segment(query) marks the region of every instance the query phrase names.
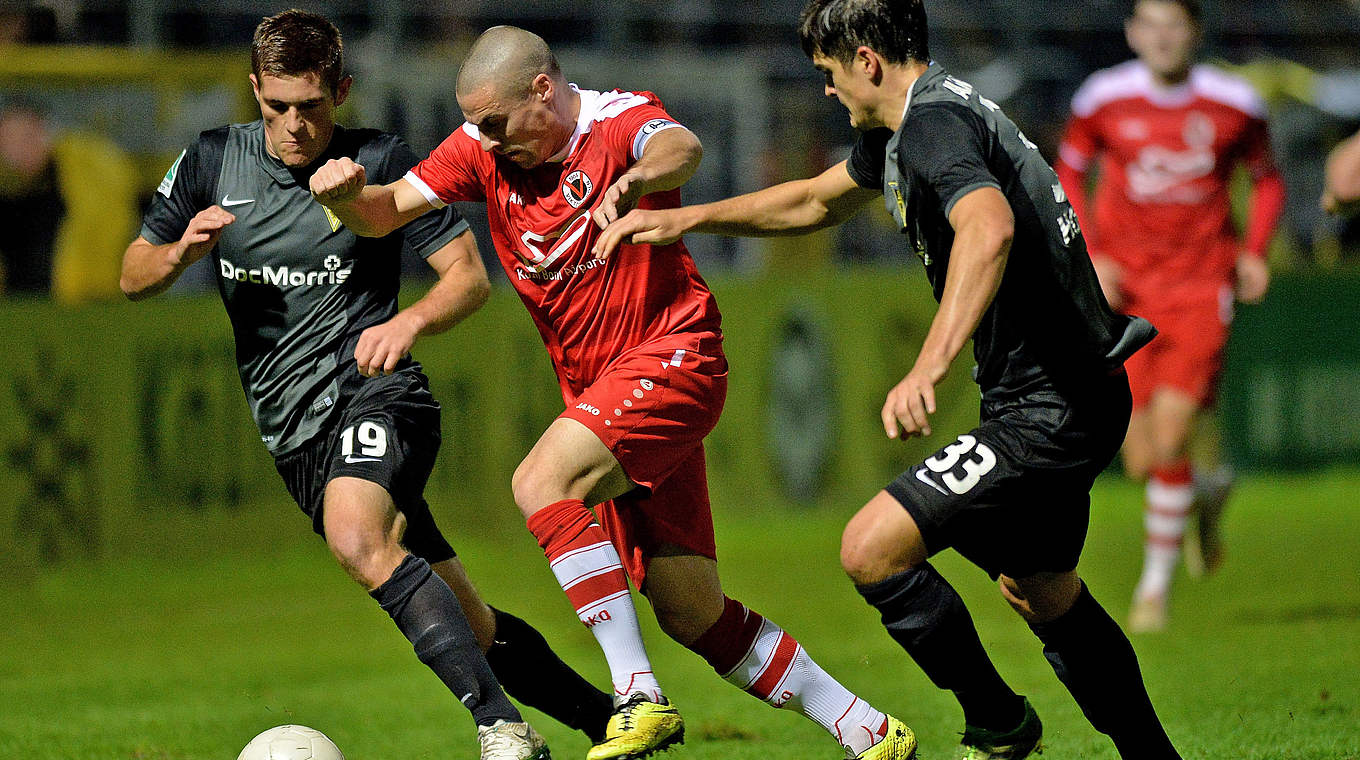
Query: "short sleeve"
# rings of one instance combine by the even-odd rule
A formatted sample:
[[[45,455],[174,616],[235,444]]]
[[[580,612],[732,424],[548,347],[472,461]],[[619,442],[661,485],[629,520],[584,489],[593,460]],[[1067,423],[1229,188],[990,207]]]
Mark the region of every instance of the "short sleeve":
[[[422,258],[427,258],[470,227],[455,206],[446,205],[437,210],[423,215],[401,228],[399,232],[406,246]],[[399,179],[419,163],[417,156],[401,138],[393,135],[385,135],[386,140],[383,146],[383,158],[377,180],[383,184]]]
[[[387,184],[402,177],[419,162],[419,158],[403,139],[396,135],[381,133],[378,138],[369,142],[369,149],[378,151],[376,165],[371,169],[368,181],[372,184]],[[374,162],[361,154],[359,161],[367,167]]]
[[[988,186],[1000,188],[999,182],[988,166],[987,161],[989,132],[981,117],[962,105],[929,103],[913,107],[903,125],[911,139],[901,140],[897,156],[904,175],[920,177],[936,196],[947,217],[956,201],[972,190]]]
[[[441,207],[456,201],[486,201],[485,188],[478,171],[479,164],[490,159],[480,146],[480,139],[475,126],[466,123],[451,134],[425,159],[416,164],[405,176],[434,206]]]
[[[656,96],[649,92],[627,94],[601,108],[601,116],[608,116],[594,126],[613,152],[626,156],[629,165],[641,157],[648,140],[657,133],[671,128],[685,128],[669,114]]]
[[[204,132],[197,141],[181,153],[167,171],[158,187],[144,216],[140,235],[152,244],[161,245],[180,240],[194,216],[214,203],[212,196],[220,174],[226,139],[226,129]]]
[[[863,133],[857,139],[847,163],[847,170],[851,178],[859,185],[867,189],[882,190],[883,180],[883,167],[886,156],[886,147],[893,134],[890,129],[882,128]]]
[[[1098,72],[1085,80],[1073,96],[1071,103],[1071,112],[1059,145],[1059,159],[1069,167],[1079,172],[1086,172],[1092,159],[1102,150],[1100,122],[1103,106],[1122,90],[1118,89],[1119,77],[1106,72]]]

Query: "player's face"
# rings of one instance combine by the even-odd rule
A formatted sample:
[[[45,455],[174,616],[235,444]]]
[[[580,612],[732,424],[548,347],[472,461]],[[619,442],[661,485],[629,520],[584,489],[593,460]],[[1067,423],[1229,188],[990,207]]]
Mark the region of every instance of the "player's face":
[[[315,72],[299,76],[264,74],[250,77],[264,122],[267,150],[289,167],[304,167],[312,163],[324,152],[333,134],[335,109],[345,100],[351,80],[347,77],[341,81],[335,93],[331,93]]]
[[[559,149],[561,140],[554,113],[540,91],[532,91],[525,97],[503,94],[490,84],[466,94],[460,94],[458,100],[466,120],[478,129],[482,149],[500,154],[521,168],[533,168],[543,163]]]
[[[1129,45],[1141,61],[1150,68],[1155,76],[1166,82],[1179,82],[1188,74],[1199,39],[1199,28],[1195,21],[1180,4],[1163,0],[1142,0],[1136,4],[1133,15],[1126,24],[1126,34]]]
[[[852,64],[848,66],[834,59],[818,54],[812,58],[813,65],[825,78],[824,92],[829,97],[835,97],[846,107],[852,127],[858,130],[868,130],[880,125],[871,116],[870,100],[873,90],[871,82]]]

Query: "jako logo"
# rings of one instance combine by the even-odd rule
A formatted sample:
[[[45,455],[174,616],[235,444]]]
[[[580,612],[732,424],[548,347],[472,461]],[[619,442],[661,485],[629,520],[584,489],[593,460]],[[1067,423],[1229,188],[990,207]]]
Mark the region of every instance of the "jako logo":
[[[584,172],[577,170],[569,174],[565,179],[561,188],[562,195],[573,208],[579,208],[590,195],[593,189],[593,182]]]
[[[588,617],[582,621],[587,628],[592,628],[599,623],[611,620],[612,616],[608,610],[602,610],[602,611],[594,615]]]
[[[594,416],[599,416],[601,410],[591,405],[583,402],[577,404],[575,408],[586,411]]]
[[[266,266],[254,269],[239,267],[224,259],[220,259],[220,274],[223,278],[240,282],[248,282],[283,287],[317,285],[334,285],[344,283],[352,270],[348,267],[341,269],[341,261],[338,256],[330,255],[322,262],[327,271],[292,271],[287,265],[276,267]]]

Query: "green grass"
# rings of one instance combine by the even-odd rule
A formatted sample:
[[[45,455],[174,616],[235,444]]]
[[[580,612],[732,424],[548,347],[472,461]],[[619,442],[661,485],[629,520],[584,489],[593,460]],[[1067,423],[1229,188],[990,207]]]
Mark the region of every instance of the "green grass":
[[[475,758],[476,738],[466,714],[418,660],[384,614],[340,572],[284,501],[248,529],[279,536],[265,552],[235,543],[211,553],[168,546],[160,558],[111,559],[42,573],[0,594],[0,758],[46,759],[121,758],[230,760],[253,734],[272,725],[296,721],[326,731],[353,760]],[[1170,632],[1134,639],[1150,691],[1170,733],[1187,758],[1360,759],[1360,472],[1337,472],[1246,478],[1227,518],[1229,557],[1223,572],[1206,580],[1178,579]],[[840,507],[812,513],[730,503],[718,516],[719,544],[727,591],[795,633],[819,662],[854,690],[916,728],[926,760],[955,757],[962,715],[950,697],[937,691],[893,643],[838,570],[837,547],[842,522],[870,493],[847,494]],[[721,682],[701,661],[657,632],[642,601],[645,631],[659,676],[688,721],[687,744],[669,757],[702,759],[837,758],[840,750],[817,727],[799,717],[769,708]],[[1109,743],[1089,727],[1042,657],[1038,644],[981,572],[946,553],[936,563],[962,593],[1002,674],[1031,699],[1046,722],[1046,760],[1116,757]],[[603,658],[573,615],[527,533],[517,529],[502,537],[484,534],[454,540],[486,597],[538,625],[567,659],[598,683],[605,681]],[[1122,619],[1140,559],[1140,491],[1114,478],[1099,483],[1082,571],[1099,600]],[[559,760],[583,756],[587,742],[532,711],[525,711],[549,739]],[[204,530],[232,530],[228,520],[208,518]],[[456,516],[442,519],[453,534]]]

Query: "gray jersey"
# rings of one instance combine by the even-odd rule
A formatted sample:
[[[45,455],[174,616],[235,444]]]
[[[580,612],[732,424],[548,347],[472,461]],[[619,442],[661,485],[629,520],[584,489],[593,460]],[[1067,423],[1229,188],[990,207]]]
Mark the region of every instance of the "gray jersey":
[[[924,264],[937,301],[943,294],[954,232],[948,218],[955,202],[976,188],[995,187],[1005,195],[1015,217],[1015,232],[1001,287],[973,336],[978,380],[984,392],[1020,393],[1039,384],[1069,376],[1111,371],[1156,334],[1151,325],[1140,318],[1115,314],[1104,299],[1071,206],[1056,175],[1033,145],[995,103],[979,95],[971,85],[953,77],[934,63],[912,86],[902,124],[896,131],[884,129],[862,134],[847,165],[852,178],[863,187],[883,190],[888,210]]]
[[[346,156],[365,166],[370,183],[384,184],[402,177],[418,160],[400,138],[373,130],[347,130],[337,125],[327,151],[310,167],[293,171],[265,150],[263,123],[259,121],[208,130],[178,158],[161,183],[144,220],[141,235],[155,245],[178,241],[196,213],[215,204],[237,217],[224,231],[210,257],[233,328],[240,377],[254,418],[269,450],[277,456],[297,448],[325,430],[333,414],[344,405],[357,374],[353,354],[360,332],[396,314],[401,249],[405,245],[426,258],[467,229],[467,223],[451,208],[428,214],[384,238],[362,238],[353,234],[311,196],[307,185],[312,170],[328,159]]]

